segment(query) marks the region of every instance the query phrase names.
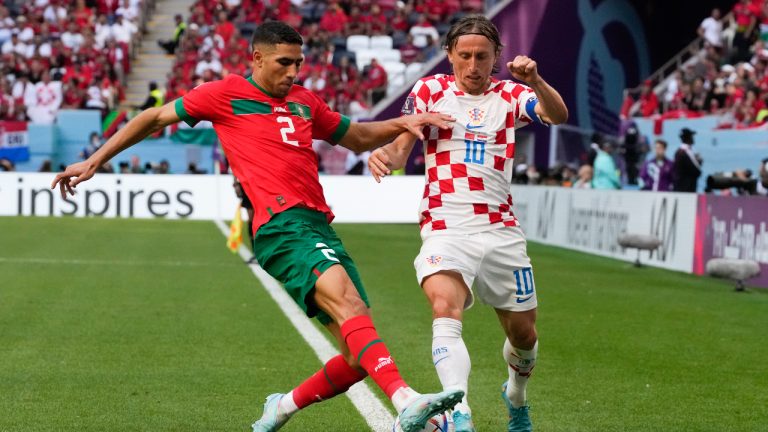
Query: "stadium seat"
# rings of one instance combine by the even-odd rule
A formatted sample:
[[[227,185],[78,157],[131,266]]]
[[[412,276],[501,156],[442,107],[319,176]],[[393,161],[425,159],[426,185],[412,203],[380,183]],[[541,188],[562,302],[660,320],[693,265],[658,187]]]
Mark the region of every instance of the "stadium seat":
[[[405,72],[405,78],[407,82],[411,82],[416,80],[421,77],[423,72],[424,64],[419,62],[415,62],[407,65]]]
[[[353,51],[366,50],[370,48],[370,37],[366,35],[352,35],[347,38],[347,42],[346,46],[348,51]]]
[[[371,36],[370,43],[370,49],[382,49],[391,50],[393,47],[393,40],[391,36],[385,35],[377,35],[375,36]]]
[[[403,63],[399,62],[383,62],[382,65],[387,72],[388,80],[392,81],[396,79],[400,81],[402,85],[405,80],[405,75],[406,67]]]
[[[361,71],[370,64],[371,59],[376,58],[380,61],[383,61],[378,52],[370,49],[360,49],[355,52],[355,58],[358,69]]]
[[[401,54],[399,50],[393,49],[375,49],[376,57],[381,63],[394,62],[401,62]]]

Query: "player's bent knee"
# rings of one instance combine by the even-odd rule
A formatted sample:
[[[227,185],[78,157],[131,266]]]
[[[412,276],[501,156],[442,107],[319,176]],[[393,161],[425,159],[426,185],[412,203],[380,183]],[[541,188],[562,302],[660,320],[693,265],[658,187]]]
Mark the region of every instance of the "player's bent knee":
[[[453,302],[447,300],[443,298],[436,298],[432,300],[432,309],[434,318],[450,318],[458,320],[462,320],[463,310],[463,305],[458,305]]]

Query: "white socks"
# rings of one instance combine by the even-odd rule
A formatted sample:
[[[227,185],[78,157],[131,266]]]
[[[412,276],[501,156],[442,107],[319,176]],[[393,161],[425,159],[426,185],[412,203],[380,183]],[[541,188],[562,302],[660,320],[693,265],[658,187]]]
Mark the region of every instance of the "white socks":
[[[504,343],[503,355],[508,365],[509,379],[506,392],[514,408],[518,408],[526,404],[526,386],[530,375],[535,365],[538,348],[538,340],[531,350],[523,350],[512,346],[508,339]]]
[[[468,382],[471,366],[469,354],[462,337],[462,322],[451,318],[436,318],[433,323],[432,358],[439,378],[444,390],[455,389],[463,390],[465,395],[461,402],[455,406],[455,410],[469,414],[470,410],[467,402]]]
[[[299,409],[294,400],[293,395],[293,390],[281,398],[278,404],[278,413],[286,415],[290,417],[299,410]]]

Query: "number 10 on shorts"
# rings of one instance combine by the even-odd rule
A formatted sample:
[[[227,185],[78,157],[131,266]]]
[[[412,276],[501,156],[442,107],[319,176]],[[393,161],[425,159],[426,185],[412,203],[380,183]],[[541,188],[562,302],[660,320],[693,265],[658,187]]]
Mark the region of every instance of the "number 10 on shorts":
[[[526,296],[534,293],[534,284],[531,267],[528,267],[513,271],[516,281],[517,290],[516,292],[517,296]]]

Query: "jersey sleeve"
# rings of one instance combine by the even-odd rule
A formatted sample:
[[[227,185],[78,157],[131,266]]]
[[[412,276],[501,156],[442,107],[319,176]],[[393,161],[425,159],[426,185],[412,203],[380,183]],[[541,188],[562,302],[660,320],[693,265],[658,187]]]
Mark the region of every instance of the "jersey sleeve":
[[[205,120],[214,121],[218,118],[217,114],[220,110],[218,101],[221,101],[221,89],[223,80],[219,80],[202,84],[196,87],[181,98],[176,99],[174,106],[177,114],[182,121],[193,127],[200,121]]]
[[[431,101],[431,91],[426,79],[419,79],[416,83],[407,97],[401,110],[401,115],[421,114],[429,111],[429,105]]]
[[[527,125],[534,122],[545,124],[535,112],[535,108],[538,103],[538,98],[533,90],[529,87],[518,83],[510,82],[511,86],[510,90],[513,103],[510,104],[510,110],[514,112],[515,124],[516,129]]]
[[[324,101],[311,92],[312,98],[312,104],[311,108],[312,112],[312,138],[320,139],[333,144],[339,143],[350,127],[351,121],[348,117],[337,112],[332,111]]]

